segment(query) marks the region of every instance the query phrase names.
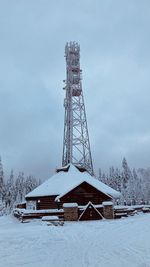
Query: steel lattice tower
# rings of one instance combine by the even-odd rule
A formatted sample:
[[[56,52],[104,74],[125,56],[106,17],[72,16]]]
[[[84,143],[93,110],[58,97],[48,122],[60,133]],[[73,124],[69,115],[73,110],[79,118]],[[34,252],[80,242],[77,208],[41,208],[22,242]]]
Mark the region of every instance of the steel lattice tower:
[[[65,51],[66,63],[66,80],[64,80],[65,84],[66,96],[64,102],[65,111],[64,130],[63,150],[62,167],[70,163],[86,168],[89,173],[93,176],[93,167],[90,146],[88,131],[86,116],[84,101],[82,88],[81,77],[82,72],[80,68],[80,47],[78,43],[74,42],[66,43]]]

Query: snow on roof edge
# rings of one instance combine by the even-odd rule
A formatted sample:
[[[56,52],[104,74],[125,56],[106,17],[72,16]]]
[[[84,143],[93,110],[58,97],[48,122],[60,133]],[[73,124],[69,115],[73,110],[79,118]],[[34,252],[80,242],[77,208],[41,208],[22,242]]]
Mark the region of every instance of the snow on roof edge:
[[[105,194],[109,197],[114,199],[119,198],[121,194],[117,191],[109,186],[103,183],[94,177],[91,176],[87,171],[83,172],[80,172],[78,168],[72,164],[70,164],[70,169],[66,172],[62,171],[54,174],[54,175],[30,192],[25,196],[26,199],[31,198],[49,196],[54,196],[57,198],[56,201],[61,197],[69,192],[76,187],[84,182],[88,183],[99,191]]]
[[[101,192],[106,195],[112,199],[112,196],[107,193],[103,192],[105,191],[100,190],[90,183],[85,180],[83,181],[82,181],[75,186],[72,186],[72,188],[67,190],[68,191],[64,192],[56,197],[55,200],[56,201],[60,201],[58,200],[67,194],[75,188],[79,186],[80,185],[85,182],[86,183],[90,185],[100,192]]]

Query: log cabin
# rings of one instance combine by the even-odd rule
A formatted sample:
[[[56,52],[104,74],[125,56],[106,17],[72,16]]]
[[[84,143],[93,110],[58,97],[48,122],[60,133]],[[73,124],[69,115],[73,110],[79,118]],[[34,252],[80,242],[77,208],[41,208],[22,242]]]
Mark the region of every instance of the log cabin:
[[[101,205],[105,201],[112,201],[112,200],[120,197],[120,193],[108,186],[89,174],[84,168],[70,164],[57,170],[55,174],[50,178],[32,191],[26,195],[26,204],[27,202],[26,209],[45,210],[49,209],[54,210],[59,210],[63,208],[63,203],[77,203],[79,207],[85,207],[89,202],[96,206]]]

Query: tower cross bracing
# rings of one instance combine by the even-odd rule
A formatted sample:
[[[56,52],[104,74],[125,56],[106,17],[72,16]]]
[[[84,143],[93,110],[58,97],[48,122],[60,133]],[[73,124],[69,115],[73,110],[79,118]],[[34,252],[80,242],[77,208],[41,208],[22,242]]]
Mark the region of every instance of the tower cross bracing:
[[[66,74],[65,87],[66,95],[64,101],[65,112],[64,129],[63,151],[62,166],[64,166],[70,163],[80,166],[86,169],[93,176],[93,167],[90,146],[88,130],[84,101],[82,86],[81,77],[82,79],[82,71],[80,68],[80,47],[78,43],[74,42],[66,43],[65,51],[66,63]]]

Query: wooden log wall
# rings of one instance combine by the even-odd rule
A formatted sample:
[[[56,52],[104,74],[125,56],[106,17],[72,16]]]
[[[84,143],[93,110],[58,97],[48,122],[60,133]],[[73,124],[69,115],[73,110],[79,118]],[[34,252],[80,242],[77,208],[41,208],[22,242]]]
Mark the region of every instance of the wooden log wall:
[[[53,209],[58,209],[58,205],[56,201],[55,203],[55,198],[58,196],[54,195],[56,196],[48,196],[40,197],[28,198],[27,201],[30,200],[36,201],[36,209],[38,210]]]
[[[99,191],[95,188],[85,183],[83,183],[83,184],[79,186],[73,190],[71,191],[63,197],[61,199],[62,202],[65,203],[74,202],[79,204],[77,205],[85,205],[90,202],[89,201],[93,203],[94,204],[99,204],[103,202],[104,201],[110,201],[111,199],[110,197]]]

